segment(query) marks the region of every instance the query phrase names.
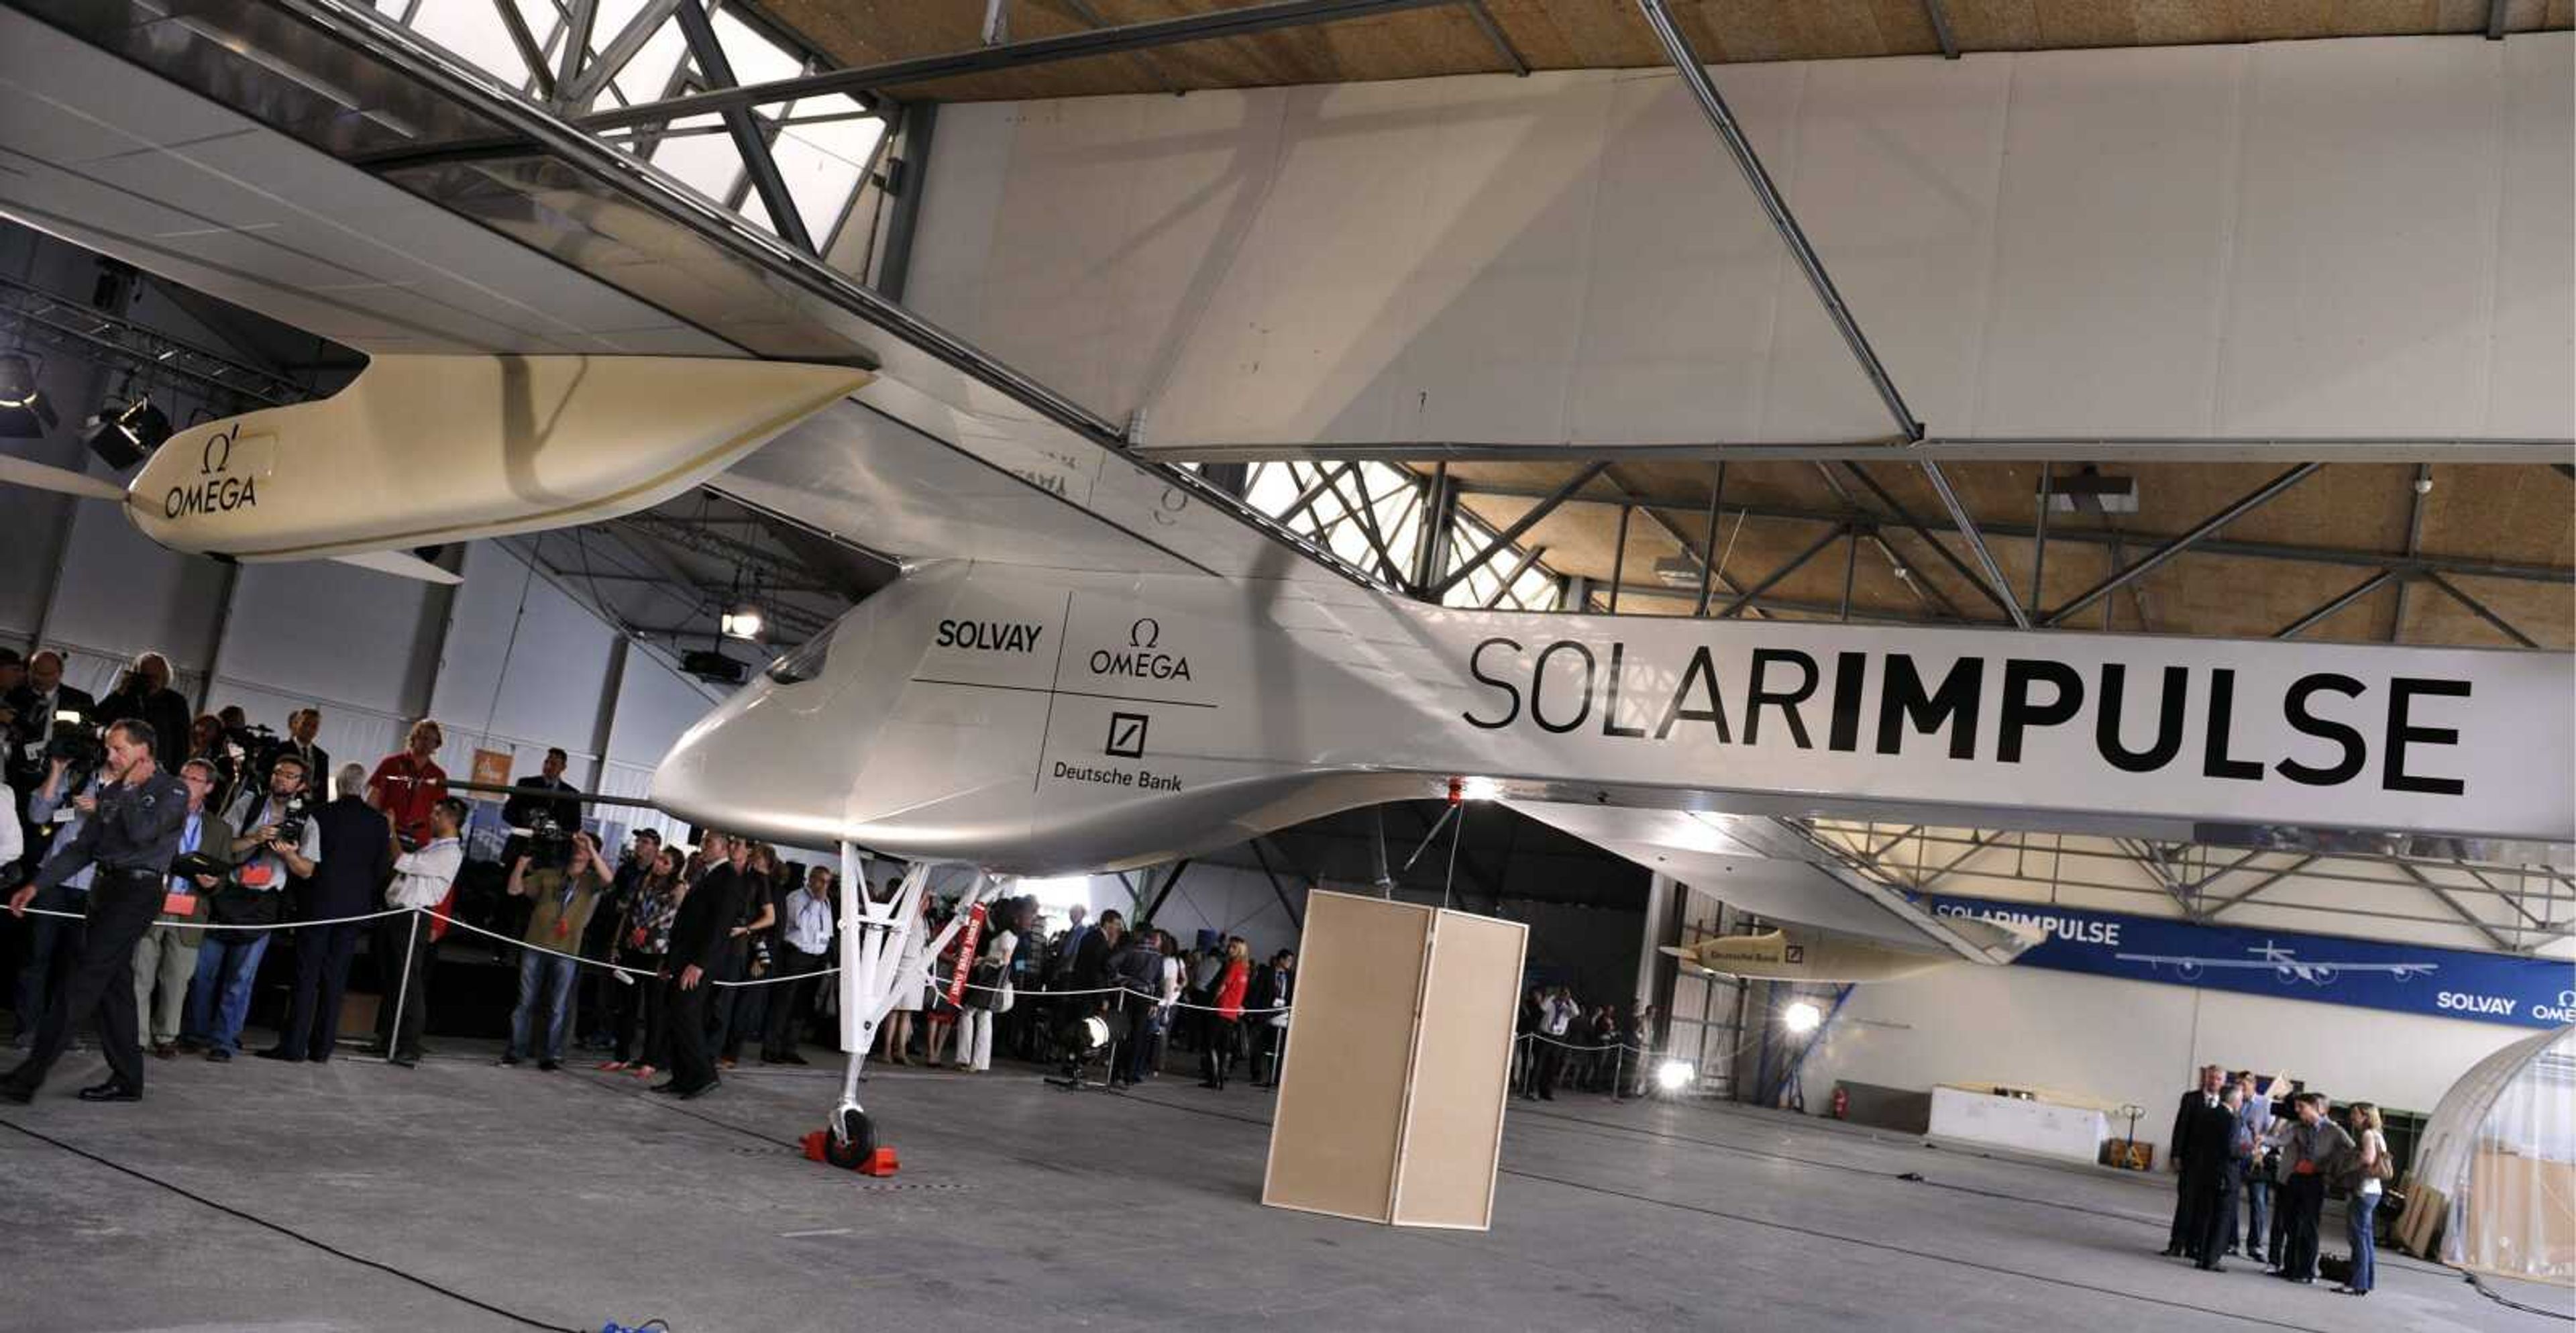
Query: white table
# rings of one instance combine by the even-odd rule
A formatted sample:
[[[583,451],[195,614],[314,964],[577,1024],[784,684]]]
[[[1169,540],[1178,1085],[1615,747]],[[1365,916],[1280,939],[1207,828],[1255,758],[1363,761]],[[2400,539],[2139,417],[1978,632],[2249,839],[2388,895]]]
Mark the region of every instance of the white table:
[[[2096,1162],[2101,1143],[2111,1135],[2106,1115],[2101,1110],[1981,1093],[1946,1086],[1933,1089],[1928,1134],[1933,1137],[1975,1143],[2052,1158],[2089,1163]]]

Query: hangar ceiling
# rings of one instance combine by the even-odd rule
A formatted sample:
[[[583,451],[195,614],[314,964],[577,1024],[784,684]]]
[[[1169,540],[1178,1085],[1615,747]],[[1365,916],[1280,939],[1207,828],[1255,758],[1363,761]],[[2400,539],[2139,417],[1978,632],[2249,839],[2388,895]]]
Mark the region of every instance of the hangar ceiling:
[[[2576,14],[2574,0],[1982,0],[1681,0],[1670,8],[1707,62],[1726,63],[2408,35],[2567,28]],[[1464,0],[1364,15],[1336,23],[918,84],[901,96],[946,101],[1002,100],[1375,80],[1553,69],[1662,67],[1666,58],[1631,0]],[[760,7],[844,65],[861,66],[985,46],[986,6],[967,0],[764,0]],[[1015,41],[1257,6],[1202,0],[1004,0],[1005,37]]]

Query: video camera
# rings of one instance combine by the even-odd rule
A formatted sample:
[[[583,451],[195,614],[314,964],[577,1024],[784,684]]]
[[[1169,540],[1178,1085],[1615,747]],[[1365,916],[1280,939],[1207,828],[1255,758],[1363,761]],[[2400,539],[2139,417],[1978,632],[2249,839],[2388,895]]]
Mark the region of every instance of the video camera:
[[[573,833],[558,822],[549,810],[541,807],[530,811],[524,846],[530,869],[537,871],[568,869],[573,850]]]
[[[264,774],[270,766],[273,755],[284,746],[284,740],[272,728],[258,724],[226,727],[223,732],[225,753],[238,773]],[[309,787],[318,776],[307,774]]]
[[[66,791],[78,791],[105,762],[104,726],[79,712],[67,709],[57,711],[46,735],[43,754],[46,761],[61,760],[66,764]]]

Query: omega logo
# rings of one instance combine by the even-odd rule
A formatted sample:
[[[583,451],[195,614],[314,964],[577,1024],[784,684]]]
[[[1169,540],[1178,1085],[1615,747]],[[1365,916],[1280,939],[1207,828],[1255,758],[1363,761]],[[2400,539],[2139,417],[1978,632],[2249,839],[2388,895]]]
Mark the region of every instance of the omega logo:
[[[165,496],[164,518],[175,520],[184,516],[232,511],[256,506],[256,478],[239,478],[227,474],[238,430],[238,425],[209,435],[201,455],[200,480],[191,486],[172,486]]]
[[[1140,617],[1131,624],[1128,650],[1097,649],[1091,653],[1088,665],[1093,675],[1156,680],[1190,680],[1192,674],[1186,656],[1159,652],[1160,623],[1152,617]]]

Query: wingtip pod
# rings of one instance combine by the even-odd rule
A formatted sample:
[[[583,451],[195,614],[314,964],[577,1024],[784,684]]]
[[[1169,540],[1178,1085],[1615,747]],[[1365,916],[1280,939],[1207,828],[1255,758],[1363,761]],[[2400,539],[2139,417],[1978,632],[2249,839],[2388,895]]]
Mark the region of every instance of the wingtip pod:
[[[173,549],[253,560],[336,558],[599,521],[648,507],[703,481],[779,433],[870,381],[868,372],[839,366],[709,358],[467,355],[379,357],[349,386],[330,398],[208,422],[173,436],[138,473],[126,496],[130,513],[148,537]]]

